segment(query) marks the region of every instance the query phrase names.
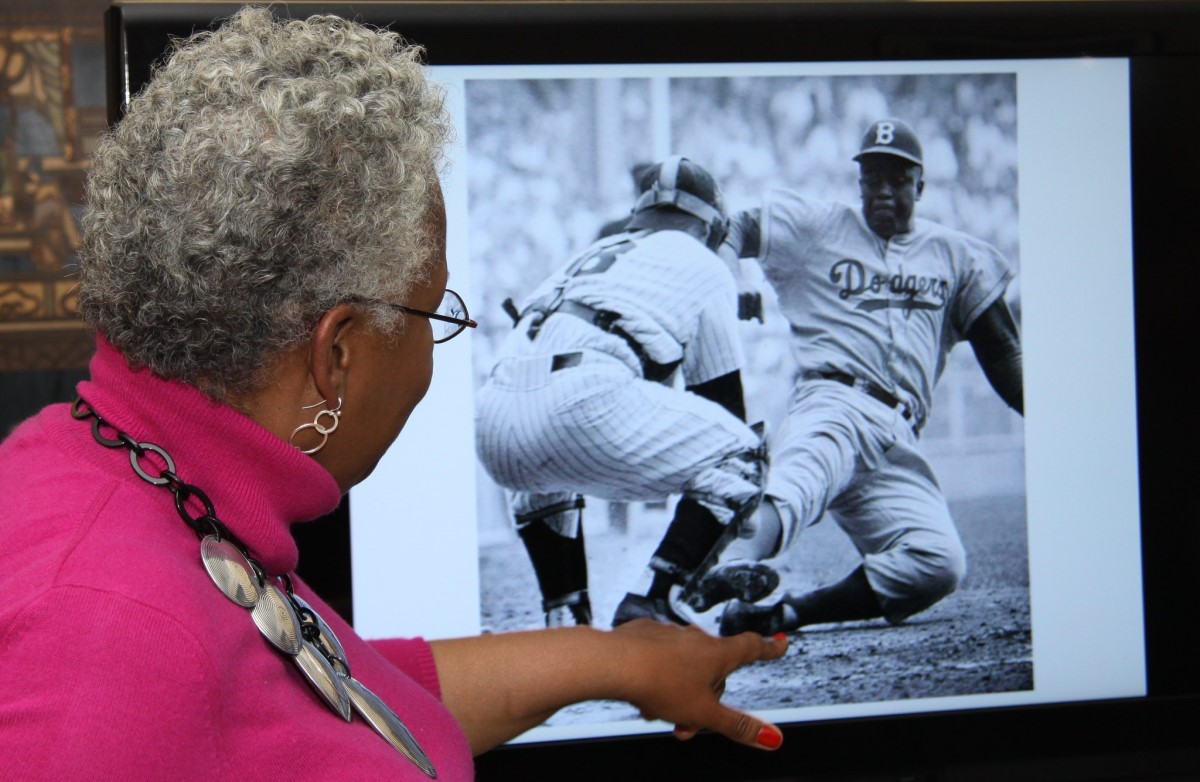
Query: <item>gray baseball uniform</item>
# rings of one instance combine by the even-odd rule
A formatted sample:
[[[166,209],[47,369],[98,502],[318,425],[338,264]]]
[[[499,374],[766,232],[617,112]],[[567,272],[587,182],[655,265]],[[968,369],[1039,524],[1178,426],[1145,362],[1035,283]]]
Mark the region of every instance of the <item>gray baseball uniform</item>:
[[[809,199],[786,190],[769,193],[760,214],[760,263],[791,326],[799,374],[784,423],[772,447],[772,467],[766,490],[784,519],[784,548],[805,527],[818,521],[827,509],[863,554],[865,573],[889,620],[898,621],[925,608],[953,590],[966,570],[963,548],[932,469],[917,447],[917,437],[950,349],[964,337],[977,317],[1002,296],[1014,273],[1001,254],[985,242],[925,220],[914,219],[912,230],[884,240],[870,229],[859,208]]]

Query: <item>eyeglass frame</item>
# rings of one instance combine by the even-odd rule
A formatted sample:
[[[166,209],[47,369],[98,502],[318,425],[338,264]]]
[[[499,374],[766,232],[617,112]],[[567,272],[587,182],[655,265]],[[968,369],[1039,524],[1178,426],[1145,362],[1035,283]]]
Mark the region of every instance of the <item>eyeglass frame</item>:
[[[453,324],[459,326],[458,330],[443,338],[433,340],[434,344],[441,344],[447,342],[462,333],[468,328],[476,328],[479,324],[470,318],[465,302],[461,295],[447,287],[444,292],[450,294],[461,304],[463,313],[468,318],[457,318],[423,310],[379,299],[365,298],[357,298],[350,300],[359,303],[371,303],[382,304],[408,314],[420,316],[425,318]]]

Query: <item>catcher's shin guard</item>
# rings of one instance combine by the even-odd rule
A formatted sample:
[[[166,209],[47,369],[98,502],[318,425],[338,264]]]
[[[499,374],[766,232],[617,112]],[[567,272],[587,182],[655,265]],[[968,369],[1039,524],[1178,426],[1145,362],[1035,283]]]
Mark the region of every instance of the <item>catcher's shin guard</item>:
[[[762,499],[767,467],[767,452],[764,442],[757,447],[732,454],[699,475],[685,491],[676,511],[676,515],[651,563],[652,569],[669,576],[683,587],[677,597],[681,602],[686,602],[704,576],[716,563],[721,554],[738,535],[745,520],[754,513]],[[746,590],[746,600],[757,600],[766,594],[757,589]],[[758,436],[763,437],[762,424],[753,427]]]
[[[683,588],[677,597],[681,602],[692,604],[699,610],[707,610],[708,606],[703,606],[690,599],[697,590],[704,577],[717,563],[721,555],[730,544],[738,537],[740,528],[745,519],[752,515],[760,503],[762,495],[758,494],[737,509],[731,521],[723,527],[720,535],[712,544],[699,563],[689,571],[681,582]],[[776,575],[774,582],[763,581],[761,587],[748,586],[738,594],[739,598],[753,603],[772,591],[778,583]]]
[[[555,523],[552,518],[558,514],[575,513],[582,515],[583,497],[577,497],[572,501],[561,503],[516,516],[516,527],[528,553],[541,591],[547,626],[567,624],[588,625],[593,621],[587,587],[588,579],[585,542],[580,518],[569,524]],[[556,529],[573,529],[576,534],[572,536],[562,534]]]
[[[760,563],[752,563],[749,570],[739,570],[739,578],[714,581],[705,579],[725,549],[737,536],[737,523],[722,525],[709,511],[697,502],[684,497],[677,506],[675,517],[650,562],[651,569],[657,573],[655,584],[662,584],[665,589],[668,582],[678,586],[667,592],[672,612],[685,617],[692,611],[705,612],[720,602],[736,598],[748,602],[754,602],[768,595],[778,586],[779,576],[774,570]]]
[[[726,535],[728,525],[721,524],[713,514],[699,502],[685,496],[676,505],[674,517],[651,559],[650,566],[657,573],[669,576],[674,583],[684,584]]]

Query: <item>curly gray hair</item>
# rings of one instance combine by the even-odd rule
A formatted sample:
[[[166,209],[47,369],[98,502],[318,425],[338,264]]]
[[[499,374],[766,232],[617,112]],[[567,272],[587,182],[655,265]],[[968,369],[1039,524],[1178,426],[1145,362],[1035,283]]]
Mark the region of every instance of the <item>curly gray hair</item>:
[[[246,8],[217,29],[176,44],[174,54],[130,104],[124,119],[98,144],[89,178],[80,269],[80,313],[131,361],[163,377],[187,381],[215,399],[229,401],[263,386],[265,368],[278,353],[303,343],[319,315],[336,304],[359,297],[403,301],[412,287],[428,278],[433,246],[429,209],[440,203],[437,178],[450,132],[442,90],[424,78],[420,50],[395,34],[326,15],[278,22],[265,8]],[[382,305],[371,316],[385,333],[396,333],[402,320]]]

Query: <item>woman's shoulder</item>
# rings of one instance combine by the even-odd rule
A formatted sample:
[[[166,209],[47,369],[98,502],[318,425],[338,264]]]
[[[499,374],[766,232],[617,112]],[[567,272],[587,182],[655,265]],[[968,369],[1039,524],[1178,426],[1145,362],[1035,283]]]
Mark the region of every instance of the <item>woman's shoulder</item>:
[[[19,426],[0,446],[0,496],[5,497],[5,512],[0,515],[0,593],[13,597],[0,605],[0,631],[18,612],[58,593],[76,589],[76,602],[84,597],[115,603],[126,601],[149,608],[167,611],[189,599],[179,594],[185,565],[199,566],[198,540],[176,515],[168,492],[154,493],[154,487],[133,479],[124,450],[101,448],[94,442],[87,424],[72,419],[67,405],[53,405]],[[109,612],[112,623],[144,621],[129,605]],[[42,613],[38,622],[51,621],[53,615]]]
[[[63,420],[73,423],[67,405],[53,405],[20,424],[0,445],[0,496],[4,497],[5,512],[0,514],[0,537],[6,542],[0,549],[0,592],[9,595],[27,595],[58,569],[63,555],[79,535],[79,525],[91,509],[102,505],[101,495],[113,492],[114,482],[104,480],[91,465],[76,459],[64,442],[71,434],[61,426]]]

